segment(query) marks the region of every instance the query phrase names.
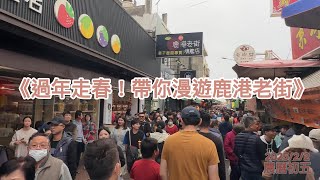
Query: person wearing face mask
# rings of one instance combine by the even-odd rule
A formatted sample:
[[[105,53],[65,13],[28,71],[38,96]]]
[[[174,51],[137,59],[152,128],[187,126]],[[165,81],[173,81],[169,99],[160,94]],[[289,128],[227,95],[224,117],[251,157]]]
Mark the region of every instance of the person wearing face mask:
[[[169,134],[171,135],[179,131],[178,127],[173,123],[173,119],[170,118],[167,122],[167,124],[165,128],[165,131]]]
[[[72,180],[72,178],[68,168],[63,162],[63,161],[59,159],[52,156],[51,157],[50,150],[50,143],[49,139],[45,134],[41,133],[35,133],[30,137],[28,147],[28,152],[29,156],[35,159],[37,163],[36,164],[35,180],[45,180],[49,178],[49,179],[60,180]]]
[[[159,154],[158,143],[157,139],[151,138],[145,138],[141,143],[141,151],[143,159],[138,160],[134,163],[132,168],[130,172],[130,175],[131,179],[140,180],[144,179],[151,180],[161,180],[160,173],[160,166],[155,160]]]

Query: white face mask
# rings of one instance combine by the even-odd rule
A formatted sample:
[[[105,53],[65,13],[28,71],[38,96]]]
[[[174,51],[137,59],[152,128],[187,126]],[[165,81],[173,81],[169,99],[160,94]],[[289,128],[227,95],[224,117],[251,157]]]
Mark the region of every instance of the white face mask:
[[[173,122],[170,121],[169,123],[168,121],[168,125],[173,125]]]
[[[43,158],[47,156],[48,152],[48,151],[47,149],[44,149],[40,150],[29,150],[29,156],[30,156],[36,160],[38,162],[43,159]]]

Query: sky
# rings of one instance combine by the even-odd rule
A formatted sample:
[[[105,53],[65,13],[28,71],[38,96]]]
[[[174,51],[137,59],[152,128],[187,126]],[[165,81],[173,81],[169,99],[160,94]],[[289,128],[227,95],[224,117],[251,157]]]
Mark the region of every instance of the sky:
[[[282,59],[291,59],[291,53],[290,30],[285,24],[284,20],[280,17],[270,17],[271,5],[270,0],[160,0],[158,7],[155,5],[158,0],[153,0],[153,13],[168,13],[168,27],[171,33],[204,32],[204,44],[208,54],[207,60],[210,70],[210,78],[214,79],[223,77],[226,78],[236,78],[237,76],[232,67],[236,64],[233,60],[233,54],[236,48],[244,43],[250,45],[255,49],[256,53],[263,53],[267,50],[272,50]],[[145,3],[145,0],[137,0],[138,5]],[[222,58],[227,58],[228,60]]]

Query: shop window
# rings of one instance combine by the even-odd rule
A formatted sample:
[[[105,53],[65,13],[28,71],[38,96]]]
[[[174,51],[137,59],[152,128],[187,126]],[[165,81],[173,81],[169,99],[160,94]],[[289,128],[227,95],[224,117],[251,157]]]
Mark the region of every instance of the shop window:
[[[125,93],[125,97],[121,98],[117,95],[119,94],[115,92],[114,90],[113,97],[112,109],[113,113],[120,115],[118,114],[126,113],[127,109],[131,109],[132,101],[132,94],[130,93]]]

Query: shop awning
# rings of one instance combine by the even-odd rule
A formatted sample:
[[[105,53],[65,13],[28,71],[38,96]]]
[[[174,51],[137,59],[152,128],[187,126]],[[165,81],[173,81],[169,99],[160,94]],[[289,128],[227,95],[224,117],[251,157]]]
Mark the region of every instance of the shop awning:
[[[257,79],[260,77],[268,78],[273,79],[276,77],[301,77],[302,75],[306,76],[320,68],[320,61],[297,60],[265,60],[261,61],[256,61],[238,64],[233,67],[233,70],[237,73],[238,77],[248,77],[252,79]]]
[[[316,20],[320,19],[320,0],[300,0],[282,9],[282,18],[284,18],[287,26],[294,27],[298,27],[312,29],[320,29],[320,23]]]
[[[316,61],[300,60],[264,60],[262,61],[255,61],[243,63],[242,63],[238,65],[244,67],[257,68],[280,68],[299,67],[320,67],[320,61]]]

